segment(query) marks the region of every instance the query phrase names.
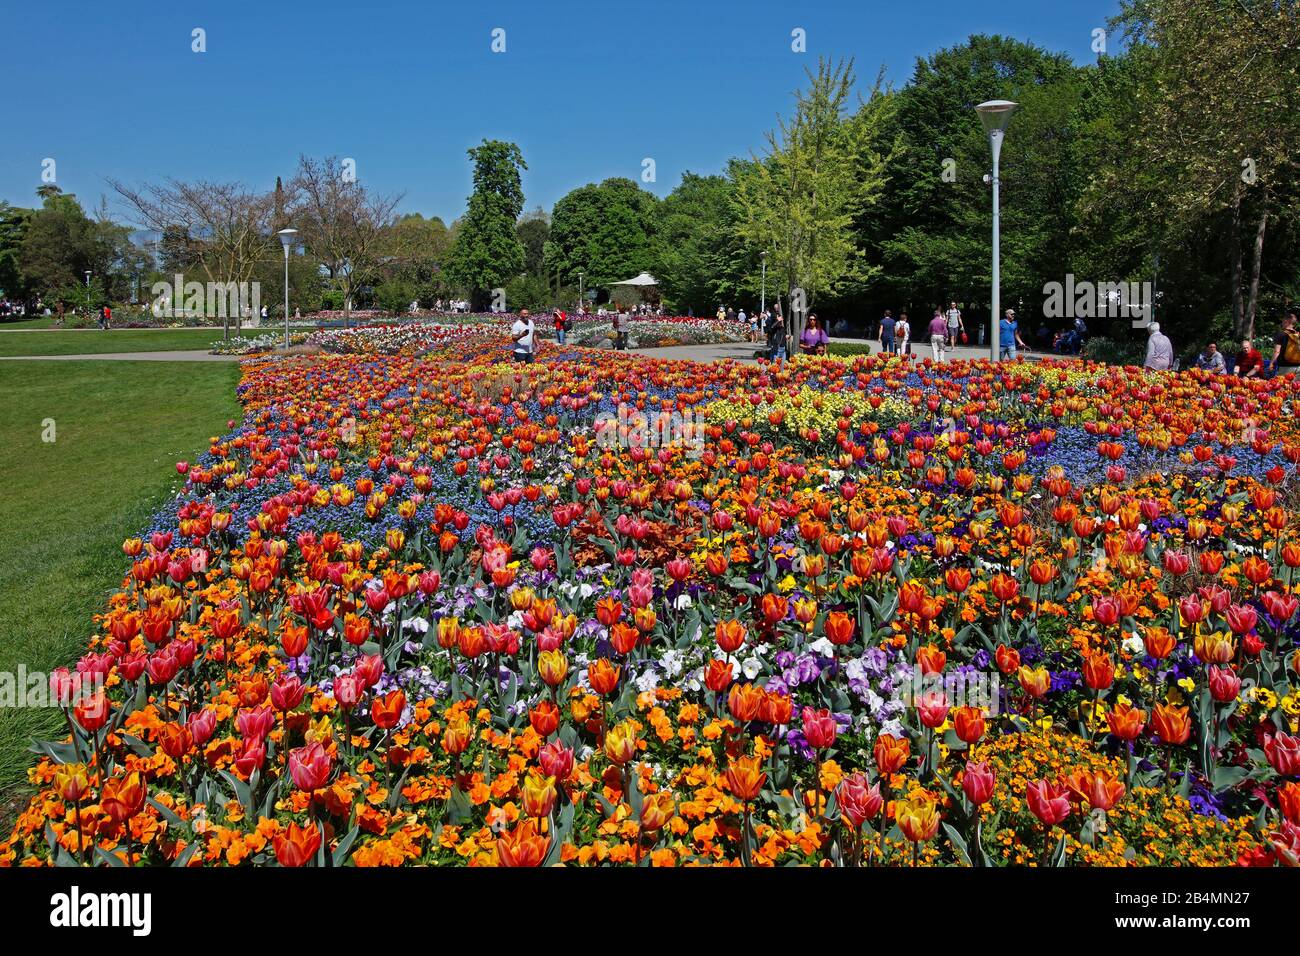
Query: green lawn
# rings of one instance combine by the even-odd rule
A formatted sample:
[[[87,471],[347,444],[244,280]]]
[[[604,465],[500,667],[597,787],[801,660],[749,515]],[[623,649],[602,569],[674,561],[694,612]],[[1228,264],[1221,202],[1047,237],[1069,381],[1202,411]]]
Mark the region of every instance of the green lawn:
[[[142,330],[112,329],[108,331],[64,331],[0,332],[0,356],[67,355],[154,351],[207,350],[213,342],[221,339],[221,330],[205,329],[152,329]]]
[[[4,395],[5,413],[0,419],[0,612],[0,671],[42,671],[75,661],[85,649],[93,614],[103,608],[107,593],[117,587],[128,564],[119,547],[124,539],[146,529],[150,516],[180,483],[173,464],[205,451],[209,437],[225,433],[227,420],[241,416],[235,393],[239,366],[222,363],[32,361],[0,363],[0,393]],[[0,827],[5,829],[32,756],[25,752],[33,736],[61,733],[61,713],[55,709],[0,709]],[[54,420],[55,442],[41,440],[47,418]]]

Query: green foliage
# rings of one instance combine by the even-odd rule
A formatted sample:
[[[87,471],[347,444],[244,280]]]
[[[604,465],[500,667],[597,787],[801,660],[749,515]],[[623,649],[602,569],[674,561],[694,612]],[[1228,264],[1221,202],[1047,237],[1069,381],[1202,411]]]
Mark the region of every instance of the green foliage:
[[[525,253],[516,231],[516,222],[522,209],[524,200],[520,174],[527,167],[517,144],[485,139],[480,146],[467,151],[474,164],[474,189],[469,199],[468,209],[447,262],[447,276],[452,283],[468,290],[474,308],[484,308],[492,288],[500,287],[524,270]]]
[[[733,166],[738,231],[752,250],[769,252],[769,267],[786,292],[802,288],[810,305],[820,296],[833,294],[845,284],[867,282],[879,269],[865,261],[851,227],[858,214],[877,197],[884,183],[885,156],[875,149],[877,126],[887,114],[878,104],[849,115],[848,104],[854,85],[852,62],[833,64],[823,60],[815,73],[808,71],[809,88],[796,94],[795,113],[767,135],[767,148],[764,156]]]
[[[564,282],[577,284],[579,271],[583,271],[586,288],[601,286],[627,279],[653,266],[652,236],[657,199],[629,178],[610,178],[599,184],[590,184],[571,191],[557,202],[552,215],[547,249],[548,265]]]

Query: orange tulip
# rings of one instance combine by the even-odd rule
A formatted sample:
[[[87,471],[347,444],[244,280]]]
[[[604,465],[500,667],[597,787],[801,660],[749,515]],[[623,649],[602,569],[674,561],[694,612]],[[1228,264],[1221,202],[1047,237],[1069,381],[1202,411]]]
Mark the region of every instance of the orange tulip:
[[[725,773],[725,778],[728,788],[736,799],[747,802],[756,798],[761,791],[767,775],[761,770],[761,764],[758,758],[746,756],[731,760]]]
[[[1191,722],[1188,708],[1175,706],[1170,704],[1157,704],[1152,713],[1152,729],[1160,738],[1163,743],[1176,746],[1186,743],[1191,734]]]
[[[1146,712],[1127,703],[1120,703],[1106,715],[1107,721],[1112,733],[1121,740],[1130,741],[1136,738],[1141,732],[1145,724]]]
[[[873,748],[873,754],[879,773],[883,776],[898,773],[910,757],[910,743],[907,739],[895,737],[887,733],[883,733],[878,736]]]
[[[550,848],[551,840],[549,836],[539,833],[539,821],[530,817],[521,821],[513,830],[502,833],[497,841],[496,847],[498,862],[502,867],[538,867],[543,863]]]
[[[621,667],[614,665],[606,658],[600,658],[589,666],[587,673],[588,682],[595,693],[601,696],[607,696],[617,688],[621,671]]]
[[[120,825],[142,811],[145,802],[146,790],[144,780],[140,772],[134,771],[122,777],[111,778],[103,784],[100,801],[102,810],[116,823]]]
[[[294,822],[290,822],[287,827],[273,837],[273,846],[276,857],[281,866],[294,868],[304,866],[315,858],[321,844],[321,836],[319,828],[313,825],[301,826]]]

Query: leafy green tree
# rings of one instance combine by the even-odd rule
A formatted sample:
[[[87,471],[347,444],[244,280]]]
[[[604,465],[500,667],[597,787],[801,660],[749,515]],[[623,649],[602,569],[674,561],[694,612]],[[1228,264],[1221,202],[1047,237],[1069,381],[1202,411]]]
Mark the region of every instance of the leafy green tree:
[[[654,274],[660,282],[660,289],[672,311],[699,315],[710,314],[720,302],[732,300],[746,283],[746,269],[737,267],[737,261],[746,257],[733,220],[734,182],[725,175],[701,176],[687,171],[678,186],[656,206],[653,226]]]
[[[74,195],[58,193],[47,195],[41,207],[28,220],[19,255],[19,267],[24,277],[34,290],[44,296],[81,305],[85,305],[84,274],[90,270],[102,284],[105,269],[112,257],[106,238],[93,220],[88,217]],[[80,297],[72,292],[82,288]]]
[[[550,235],[550,221],[548,215],[540,206],[521,218],[516,228],[516,232],[525,252],[525,271],[528,276],[538,278],[544,277],[546,273],[545,258],[546,245]]]
[[[21,250],[30,219],[34,214],[34,210],[16,207],[0,200],[0,293],[14,301],[27,301],[30,294],[29,284],[20,267]]]
[[[610,178],[599,184],[589,184],[569,192],[556,203],[551,218],[548,253],[561,281],[575,285],[582,270],[586,288],[609,285],[650,269],[653,264],[652,236],[657,198],[626,178]]]
[[[885,157],[870,150],[873,131],[867,122],[881,115],[873,111],[848,112],[854,81],[852,61],[832,64],[822,59],[816,72],[808,71],[809,89],[797,93],[794,114],[768,134],[765,156],[735,167],[735,204],[739,233],[753,253],[769,251],[769,268],[790,296],[801,288],[809,306],[821,296],[832,295],[847,283],[863,283],[878,271],[878,266],[866,262],[850,226],[865,205],[874,200],[884,183]],[[803,314],[794,316],[794,336],[802,334]]]
[[[986,302],[990,281],[991,196],[982,178],[992,165],[987,138],[973,107],[983,101],[1000,97],[1022,103],[1005,140],[1001,164],[1002,193],[1003,299],[1009,302],[1041,298],[1042,268],[1060,273],[1062,237],[1068,236],[1070,219],[1068,118],[1076,96],[1076,69],[1068,58],[1008,37],[979,35],[918,61],[908,84],[891,96],[881,135],[893,151],[880,201],[860,216],[857,223],[867,255],[885,267],[870,289],[876,304],[913,310],[914,318],[929,318],[922,310],[956,299],[961,305]]]
[[[447,273],[450,281],[468,291],[473,309],[482,309],[487,306],[492,289],[500,287],[524,270],[526,253],[516,231],[516,223],[524,203],[520,172],[527,168],[518,145],[497,140],[484,140],[481,145],[467,151],[474,164],[473,182],[474,188],[447,263]]]
[[[1137,100],[1143,112],[1145,132],[1133,145],[1145,163],[1159,172],[1166,186],[1163,197],[1177,224],[1201,222],[1207,214],[1227,214],[1226,254],[1233,333],[1252,335],[1257,315],[1270,224],[1277,216],[1294,215],[1300,159],[1295,148],[1300,132],[1300,6],[1293,0],[1266,3],[1261,0],[1126,0],[1117,23],[1135,44],[1149,46],[1150,81],[1137,87]]]

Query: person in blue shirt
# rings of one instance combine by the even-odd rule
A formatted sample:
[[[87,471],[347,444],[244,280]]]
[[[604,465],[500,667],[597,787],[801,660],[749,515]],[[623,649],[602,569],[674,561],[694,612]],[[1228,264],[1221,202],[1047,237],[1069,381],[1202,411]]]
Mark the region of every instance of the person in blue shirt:
[[[999,323],[999,359],[1003,361],[1017,361],[1017,348],[1028,349],[1019,334],[1014,310],[1008,309]]]

